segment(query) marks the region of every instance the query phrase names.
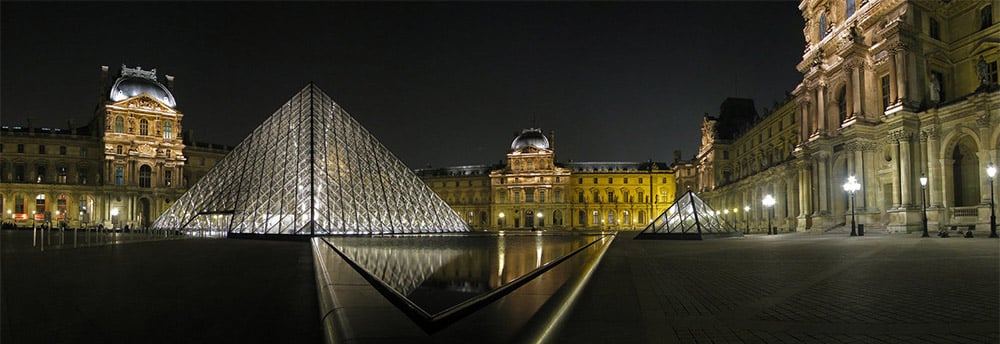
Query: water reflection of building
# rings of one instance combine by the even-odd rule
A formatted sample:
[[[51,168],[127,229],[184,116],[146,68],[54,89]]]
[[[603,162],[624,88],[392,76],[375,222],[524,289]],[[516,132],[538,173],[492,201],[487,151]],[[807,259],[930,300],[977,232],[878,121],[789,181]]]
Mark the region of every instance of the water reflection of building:
[[[652,218],[667,208],[673,202],[675,189],[674,172],[663,162],[556,162],[554,148],[549,138],[538,129],[525,129],[512,141],[505,164],[464,166],[417,170],[417,174],[475,229],[525,228],[635,230],[644,228]]]
[[[973,226],[988,228],[991,195],[986,166],[999,163],[1000,131],[1000,89],[997,85],[997,63],[1000,53],[995,37],[1000,36],[1000,24],[993,22],[1000,10],[989,1],[845,1],[805,0],[798,5],[805,19],[805,53],[797,67],[804,78],[784,103],[743,127],[741,118],[706,117],[703,127],[703,142],[696,159],[676,165],[698,175],[684,180],[716,209],[741,209],[750,205],[752,227],[763,229],[768,215],[760,204],[764,194],[772,194],[778,199],[774,209],[774,225],[786,230],[825,230],[850,223],[850,199],[841,187],[851,175],[861,184],[854,211],[865,226],[895,231],[912,231],[921,229],[921,212],[924,195],[931,229]],[[921,176],[928,177],[925,193],[919,182]],[[735,123],[737,132],[727,135]]]
[[[179,109],[172,93],[174,77],[167,75],[163,84],[159,81],[155,70],[123,67],[115,78],[109,78],[109,68],[102,65],[99,92],[99,106],[87,125],[79,127],[70,122],[67,128],[36,128],[30,122],[23,126],[4,124],[0,136],[0,181],[0,207],[4,214],[4,220],[25,227],[51,220],[54,226],[64,222],[69,226],[91,226],[102,223],[106,226],[143,226],[156,217],[184,192],[188,184],[195,181],[228,152],[228,147],[192,143],[181,136],[183,114]]]

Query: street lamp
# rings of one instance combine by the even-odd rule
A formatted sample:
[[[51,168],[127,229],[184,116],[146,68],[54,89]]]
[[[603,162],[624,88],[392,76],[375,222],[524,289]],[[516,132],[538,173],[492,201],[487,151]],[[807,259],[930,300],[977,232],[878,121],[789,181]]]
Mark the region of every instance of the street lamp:
[[[856,180],[855,176],[850,176],[847,181],[843,186],[844,190],[850,193],[851,197],[851,231],[850,236],[857,236],[856,228],[855,213],[855,192],[859,190],[861,186]]]
[[[921,237],[929,237],[928,230],[926,210],[926,187],[928,180],[926,176],[922,174],[919,180],[921,185],[922,191],[922,225],[923,233]]]
[[[744,214],[745,230],[745,234],[749,234],[749,219],[748,219],[750,208],[747,204],[744,207]]]
[[[543,215],[541,211],[540,210],[537,214],[536,212],[536,216],[538,219],[538,225],[539,227],[543,227],[545,225],[542,223],[543,219]]]
[[[762,201],[763,205],[768,208],[768,235],[772,234],[771,218],[772,212],[772,207],[776,202],[771,194],[766,194]],[[778,234],[775,230],[773,234]]]
[[[990,219],[990,238],[998,238],[998,235],[996,231],[996,220],[994,204],[994,178],[998,169],[991,163],[988,167],[986,171],[990,181],[990,204],[991,208]]]
[[[498,228],[502,228],[503,224],[504,226],[504,222],[505,214],[502,212],[501,211],[498,215],[499,220],[498,223]]]

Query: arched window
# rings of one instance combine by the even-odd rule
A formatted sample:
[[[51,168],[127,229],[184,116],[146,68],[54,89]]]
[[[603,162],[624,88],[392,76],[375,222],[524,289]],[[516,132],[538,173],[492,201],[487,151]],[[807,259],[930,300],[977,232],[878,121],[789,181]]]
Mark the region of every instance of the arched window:
[[[825,12],[821,14],[819,21],[819,28],[818,26],[819,32],[819,39],[821,40],[825,38],[827,29],[827,17]]]
[[[623,223],[627,225],[631,223],[631,215],[629,211],[625,210],[623,213],[622,219]]]
[[[612,225],[615,224],[615,215],[614,211],[610,210],[609,210],[607,214],[607,223],[608,225]]]
[[[117,133],[124,133],[124,121],[123,117],[119,116],[117,116],[114,120],[114,132]]]
[[[123,146],[121,145],[117,145],[116,148],[116,154],[120,155],[123,154]]]
[[[166,139],[171,139],[173,138],[172,129],[172,123],[168,121],[165,121],[163,125],[163,138]]]
[[[600,222],[600,216],[598,212],[596,210],[592,212],[592,224],[595,225],[599,224]]]
[[[141,121],[140,119],[140,135],[148,135],[148,122],[146,119],[142,119]]]
[[[846,86],[840,88],[838,92],[837,98],[839,121],[839,123],[844,123],[847,118],[847,111],[846,106],[847,108],[846,93]]]
[[[641,224],[645,224],[647,221],[645,212],[640,210],[638,213],[638,222]]]
[[[144,165],[140,167],[139,174],[139,186],[145,188],[151,187],[151,169],[148,165]]]
[[[586,226],[586,215],[584,211],[580,210],[578,213],[578,221],[579,225],[584,226]]]
[[[553,225],[562,225],[563,223],[563,216],[561,210],[554,210],[552,215],[553,219]]]
[[[845,6],[846,14],[845,18],[848,18],[852,16],[855,12],[856,8],[855,9],[856,1],[854,0],[846,0],[845,2]]]
[[[57,201],[57,213],[55,217],[58,220],[63,220],[65,215],[67,214],[68,197],[64,194],[58,196]]]
[[[966,136],[958,142],[952,152],[953,157],[953,176],[954,200],[956,206],[974,206],[980,203],[979,159],[976,153],[976,145],[970,137]]]

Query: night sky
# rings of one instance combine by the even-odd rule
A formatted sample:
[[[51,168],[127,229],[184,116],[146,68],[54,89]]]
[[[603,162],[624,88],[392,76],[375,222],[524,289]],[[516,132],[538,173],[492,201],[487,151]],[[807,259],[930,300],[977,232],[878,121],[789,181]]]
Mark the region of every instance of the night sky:
[[[25,125],[30,115],[36,127],[66,127],[69,119],[82,126],[90,119],[97,103],[98,66],[108,65],[115,74],[123,63],[176,77],[175,94],[185,130],[193,128],[195,141],[234,145],[310,81],[316,83],[412,168],[495,163],[504,158],[515,132],[530,126],[556,132],[555,145],[558,161],[670,161],[676,148],[689,159],[698,147],[702,115],[718,113],[721,102],[730,95],[755,99],[759,111],[779,100],[802,79],[796,70],[804,45],[798,2],[706,2],[636,3],[131,3],[0,3],[2,18],[0,120],[5,125]]]

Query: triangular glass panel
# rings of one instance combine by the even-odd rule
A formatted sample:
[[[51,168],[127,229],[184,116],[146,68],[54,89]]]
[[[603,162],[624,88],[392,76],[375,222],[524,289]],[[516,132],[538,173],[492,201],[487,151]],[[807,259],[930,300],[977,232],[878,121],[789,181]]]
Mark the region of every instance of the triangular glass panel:
[[[152,225],[156,229],[190,231],[223,231],[231,234],[264,234],[297,235],[466,232],[470,229],[456,213],[359,123],[316,86],[309,84],[278,109],[158,218]],[[218,223],[199,216],[224,212],[231,215],[221,229]],[[434,219],[418,218],[429,213]],[[433,226],[417,225],[430,222]]]

